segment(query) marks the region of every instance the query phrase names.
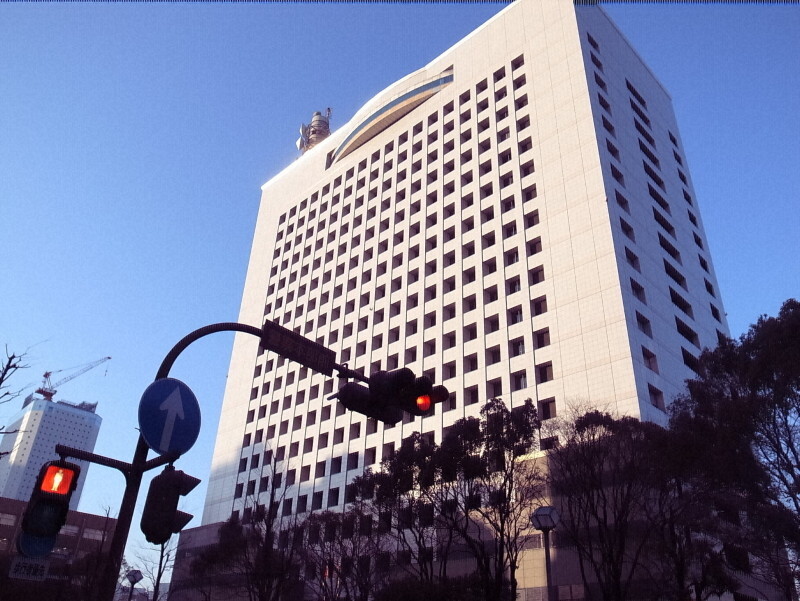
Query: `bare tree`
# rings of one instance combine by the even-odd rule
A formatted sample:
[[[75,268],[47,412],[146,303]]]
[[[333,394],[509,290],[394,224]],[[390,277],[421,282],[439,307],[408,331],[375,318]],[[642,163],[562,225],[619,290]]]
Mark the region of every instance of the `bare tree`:
[[[703,474],[714,482],[735,489],[737,499],[747,499],[747,522],[758,525],[751,530],[763,539],[751,541],[747,549],[759,561],[753,565],[753,576],[758,576],[780,587],[786,599],[796,599],[800,588],[800,422],[800,302],[790,298],[784,303],[776,317],[761,316],[739,340],[724,340],[714,349],[703,353],[697,366],[697,376],[688,382],[688,394],[678,404],[679,411],[672,416],[673,428],[679,426],[694,434],[693,441],[703,459],[699,466]]]
[[[109,559],[107,551],[107,545],[113,532],[112,521],[112,511],[109,506],[105,506],[103,511],[105,518],[100,538],[92,544],[92,548],[87,553],[73,558],[69,574],[69,579],[74,599],[82,601],[96,601],[101,590],[100,584]]]
[[[220,527],[218,543],[207,549],[192,563],[191,570],[195,581],[194,588],[223,588],[227,598],[237,597],[255,601],[278,601],[293,593],[300,582],[300,547],[303,538],[292,535],[299,525],[297,515],[279,517],[278,510],[283,504],[286,489],[279,489],[275,460],[272,464],[266,504],[258,504],[259,494],[253,493],[248,500],[246,509],[241,520],[236,513]]]
[[[441,446],[417,433],[406,439],[394,456],[382,462],[382,471],[359,482],[363,497],[372,499],[379,527],[393,538],[400,553],[399,565],[412,579],[430,585],[427,590],[435,590],[437,585],[448,581],[447,566],[451,554],[474,558],[476,565],[476,578],[482,597],[488,601],[498,601],[516,598],[516,576],[521,552],[529,535],[529,516],[545,482],[531,453],[536,448],[538,419],[531,400],[512,412],[500,399],[490,399],[483,408],[480,420],[473,418],[460,420],[451,427]]]
[[[9,381],[17,371],[30,367],[26,362],[27,352],[20,354],[10,353],[7,346],[5,348],[5,358],[0,363],[0,404],[6,403],[21,395],[22,389],[13,389],[9,388]],[[4,426],[0,425],[0,436],[7,434],[15,434],[18,430],[5,430]],[[0,452],[0,458],[8,454],[8,452]]]
[[[476,562],[486,600],[515,599],[517,594],[516,576],[520,555],[531,535],[529,517],[536,501],[542,496],[545,479],[536,460],[529,454],[537,448],[538,415],[530,399],[512,412],[500,398],[487,401],[481,412],[481,420],[466,419],[456,423],[438,451],[438,461],[441,471],[438,506],[443,507],[439,518],[442,525],[456,533],[456,544],[465,545]]]
[[[599,598],[605,601],[623,601],[630,597],[634,578],[641,567],[650,532],[643,525],[642,518],[652,490],[646,476],[651,455],[644,450],[650,435],[658,426],[628,417],[616,419],[605,413],[592,411],[574,421],[570,430],[564,432],[565,443],[549,452],[549,462],[552,493],[560,503],[562,523],[559,529],[575,547],[583,580],[590,600]]]
[[[295,533],[300,536],[305,535],[302,553],[305,568],[305,583],[319,600],[330,601],[345,598],[354,601],[368,601],[372,593],[384,584],[388,575],[388,562],[381,562],[382,557],[388,558],[388,553],[383,545],[388,539],[377,534],[370,513],[360,511],[357,503],[355,508],[348,509],[344,513],[327,511],[311,514]]]
[[[30,367],[26,362],[27,353],[17,354],[9,351],[7,345],[5,348],[5,357],[0,364],[0,404],[8,402],[19,396],[22,392],[21,389],[9,389],[9,381],[17,371]]]
[[[159,601],[162,597],[160,590],[162,580],[166,572],[172,569],[174,563],[177,546],[177,540],[172,536],[168,541],[155,547],[159,556],[155,558],[153,546],[145,548],[135,556],[136,563],[145,578],[149,581],[152,592],[152,601]]]
[[[439,545],[439,533],[436,527],[434,503],[436,480],[435,445],[429,438],[415,432],[405,439],[397,451],[382,461],[382,471],[375,473],[367,472],[353,482],[359,493],[358,498],[371,500],[363,506],[372,512],[371,518],[376,523],[378,534],[391,540],[398,553],[397,566],[410,578],[427,582],[446,578],[447,554]]]

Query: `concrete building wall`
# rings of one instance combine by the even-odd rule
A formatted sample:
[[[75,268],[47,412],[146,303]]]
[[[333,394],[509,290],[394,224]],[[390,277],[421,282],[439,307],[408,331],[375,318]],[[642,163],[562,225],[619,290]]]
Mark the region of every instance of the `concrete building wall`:
[[[235,511],[244,517],[274,475],[269,465],[276,461],[282,484],[282,514],[343,506],[348,482],[366,467],[374,467],[412,431],[431,432],[438,441],[447,427],[462,417],[477,415],[485,399],[499,396],[512,406],[533,398],[545,418],[568,411],[571,406],[591,407],[664,423],[666,406],[681,389],[702,346],[713,346],[727,327],[669,96],[602,11],[556,0],[520,0],[427,65],[381,91],[338,130],[264,185],[239,320],[255,326],[269,319],[336,350],[338,361],[365,372],[406,366],[447,386],[454,395],[432,417],[409,419],[391,428],[345,410],[329,399],[339,383],[263,351],[254,337],[236,336],[202,524],[224,521]]]

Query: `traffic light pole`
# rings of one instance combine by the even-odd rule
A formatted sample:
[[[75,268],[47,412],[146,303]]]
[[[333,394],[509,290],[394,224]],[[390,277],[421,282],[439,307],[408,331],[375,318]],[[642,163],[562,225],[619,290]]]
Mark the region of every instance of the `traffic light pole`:
[[[68,457],[110,467],[119,470],[126,479],[126,486],[109,550],[108,560],[105,565],[98,593],[98,599],[111,601],[116,591],[117,577],[120,569],[125,546],[129,533],[139,489],[144,472],[173,462],[178,458],[178,454],[165,454],[147,462],[148,447],[140,435],[133,461],[129,463],[82,450],[56,444],[55,450],[63,459]]]
[[[167,377],[176,359],[191,343],[209,334],[225,331],[232,331],[250,334],[258,337],[263,347],[330,377],[335,369],[340,377],[356,379],[368,383],[370,378],[333,361],[334,352],[315,342],[306,339],[300,335],[267,320],[262,328],[234,322],[217,323],[200,328],[187,335],[174,346],[164,358],[155,377],[156,381]],[[147,458],[149,447],[140,433],[132,461],[128,463],[77,449],[58,445],[55,451],[64,457],[71,457],[114,468],[122,472],[126,481],[126,485],[109,551],[109,555],[98,592],[98,600],[103,601],[113,601],[118,577],[144,472],[163,465],[173,463],[180,455],[167,453],[148,462]]]
[[[432,409],[432,403],[442,402],[449,394],[443,386],[433,387],[428,377],[414,378],[413,373],[406,369],[374,374],[376,380],[334,362],[335,352],[271,321],[266,321],[261,328],[233,322],[212,324],[193,331],[177,343],[164,358],[157,372],[155,382],[167,378],[176,359],[192,342],[213,333],[227,331],[247,333],[259,337],[261,347],[324,375],[331,376],[335,370],[341,378],[358,380],[369,385],[369,389],[349,382],[336,396],[345,407],[390,423],[397,423],[403,410],[415,415],[426,416]],[[120,569],[144,472],[173,462],[180,456],[181,452],[167,452],[152,460],[146,460],[150,447],[140,432],[132,461],[128,463],[67,446],[57,445],[56,450],[63,460],[69,457],[118,469],[125,476],[126,484],[100,585],[95,591],[97,601],[113,601]],[[382,411],[375,411],[373,405],[383,407]]]

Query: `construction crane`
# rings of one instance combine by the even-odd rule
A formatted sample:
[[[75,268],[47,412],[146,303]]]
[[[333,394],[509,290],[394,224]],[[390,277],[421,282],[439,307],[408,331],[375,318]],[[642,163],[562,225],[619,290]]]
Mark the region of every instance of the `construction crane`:
[[[51,377],[53,373],[57,373],[64,370],[58,370],[54,372],[49,371],[44,373],[42,386],[34,391],[49,401],[52,401],[58,387],[70,381],[103,363],[111,359],[111,357],[105,357],[100,359],[79,367],[81,368],[76,372],[58,381],[54,385],[51,381]]]

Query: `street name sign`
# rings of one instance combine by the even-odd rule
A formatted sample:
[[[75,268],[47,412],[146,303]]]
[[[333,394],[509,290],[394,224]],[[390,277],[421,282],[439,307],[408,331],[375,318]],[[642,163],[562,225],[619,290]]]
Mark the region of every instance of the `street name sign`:
[[[19,556],[14,556],[11,562],[9,572],[9,576],[15,579],[35,581],[44,581],[48,572],[49,560]]]
[[[148,446],[158,454],[173,453],[183,454],[193,446],[199,434],[201,419],[199,404],[192,390],[185,384],[179,380],[171,378],[164,378],[155,381],[147,387],[141,398],[138,414],[140,432]]]

